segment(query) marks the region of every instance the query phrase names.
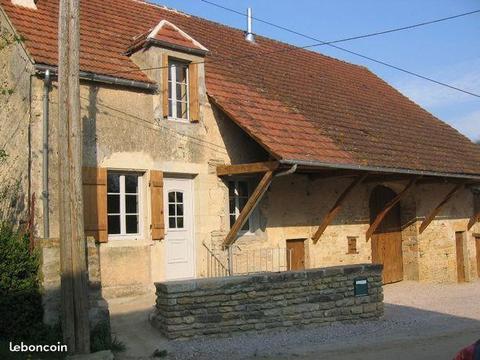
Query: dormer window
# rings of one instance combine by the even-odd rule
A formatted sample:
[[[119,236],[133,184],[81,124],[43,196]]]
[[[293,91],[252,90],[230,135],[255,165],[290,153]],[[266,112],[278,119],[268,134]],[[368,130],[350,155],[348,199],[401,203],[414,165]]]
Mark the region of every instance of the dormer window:
[[[181,61],[173,60],[169,60],[168,89],[168,117],[172,119],[185,121],[189,120],[189,68],[189,64]]]

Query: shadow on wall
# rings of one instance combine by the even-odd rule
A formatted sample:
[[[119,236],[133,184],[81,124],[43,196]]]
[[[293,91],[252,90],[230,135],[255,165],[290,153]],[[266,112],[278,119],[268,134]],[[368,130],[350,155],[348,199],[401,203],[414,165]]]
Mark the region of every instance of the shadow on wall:
[[[275,179],[259,206],[268,221],[267,227],[308,226],[319,226],[340,195],[352,181],[352,179],[320,179],[313,176],[301,174],[296,174]],[[370,225],[371,217],[369,205],[372,192],[379,185],[392,189],[397,194],[403,189],[405,183],[370,183],[359,186],[354,192],[349,194],[341,211],[331,223],[330,226],[341,225]],[[422,184],[422,187],[414,188],[400,201],[400,209],[402,230],[418,221],[422,221],[438,204],[448,192],[451,186],[436,187]],[[468,219],[473,213],[473,206],[469,214],[465,209],[458,208],[454,197],[436,218],[449,220]]]
[[[214,105],[212,103],[212,109],[221,136],[224,142],[227,152],[232,164],[238,164],[264,161],[268,160],[269,154],[257,143],[252,139],[224,113]]]

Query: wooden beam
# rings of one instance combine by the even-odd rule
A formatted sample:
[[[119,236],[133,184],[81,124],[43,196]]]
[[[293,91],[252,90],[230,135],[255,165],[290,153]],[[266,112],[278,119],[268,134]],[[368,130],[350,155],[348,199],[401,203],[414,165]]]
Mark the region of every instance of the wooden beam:
[[[464,187],[464,184],[457,184],[446,196],[437,206],[425,219],[422,223],[419,230],[419,233],[422,234],[425,230],[435,218],[442,209],[448,202],[458,191]]]
[[[235,222],[231,228],[224,241],[223,246],[226,247],[230,246],[236,239],[237,234],[241,228],[245,223],[268,188],[273,178],[273,171],[267,171],[264,175],[256,188],[248,200]]]
[[[344,202],[347,197],[356,187],[358,185],[364,181],[368,174],[362,175],[364,176],[359,176],[344,190],[328,213],[324,218],[321,224],[315,233],[312,238],[313,242],[316,243],[320,238],[326,229],[331,223],[335,218],[342,208]]]
[[[470,230],[476,223],[480,221],[480,193],[477,191],[473,191],[474,203],[474,209],[473,214],[467,226],[467,229]]]
[[[467,226],[467,229],[470,230],[476,223],[480,221],[480,210],[476,212],[475,212],[473,216],[471,217],[469,222]]]
[[[276,170],[279,166],[279,162],[275,161],[270,161],[266,162],[262,162],[242,164],[232,165],[221,165],[217,166],[217,176],[235,175],[244,174],[262,173]]]
[[[378,214],[376,218],[371,225],[366,234],[366,240],[368,241],[381,223],[385,217],[394,207],[408,192],[417,182],[419,179],[419,177],[412,179],[400,193],[386,205],[384,209]]]

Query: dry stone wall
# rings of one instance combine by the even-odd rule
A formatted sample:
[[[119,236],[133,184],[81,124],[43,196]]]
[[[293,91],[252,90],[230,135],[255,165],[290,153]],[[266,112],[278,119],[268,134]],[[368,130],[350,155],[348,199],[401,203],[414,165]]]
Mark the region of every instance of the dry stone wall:
[[[307,326],[316,326],[345,321],[351,322],[367,319],[377,319],[383,315],[383,294],[381,277],[382,265],[363,264],[338,267],[333,267],[294,272],[264,273],[252,275],[156,283],[157,295],[156,308],[150,319],[152,324],[170,339],[178,339],[211,335],[226,336],[239,332],[261,330],[272,328]],[[368,295],[355,296],[354,283],[355,279],[368,279]]]

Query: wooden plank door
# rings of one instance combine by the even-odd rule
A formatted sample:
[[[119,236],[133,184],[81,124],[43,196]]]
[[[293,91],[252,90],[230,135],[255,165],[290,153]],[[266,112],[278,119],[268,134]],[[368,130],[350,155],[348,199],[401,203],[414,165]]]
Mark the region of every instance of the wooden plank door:
[[[457,270],[457,274],[458,282],[465,282],[466,279],[465,274],[464,253],[463,248],[464,250],[464,232],[456,232],[456,248]]]
[[[387,215],[371,237],[372,255],[372,263],[384,264],[382,278],[385,284],[397,282],[403,280],[403,260],[402,245],[401,222],[401,211],[400,204],[397,204]],[[396,196],[395,192],[388,188],[383,186],[378,186],[373,190],[370,201],[370,212],[371,222],[373,222],[379,212],[383,210],[388,202],[389,202]]]
[[[292,240],[287,240],[287,269],[292,271],[301,270],[305,269],[305,252],[304,239],[296,239]]]
[[[475,236],[476,250],[476,254],[477,270],[477,274],[479,278],[480,276],[480,236]]]

